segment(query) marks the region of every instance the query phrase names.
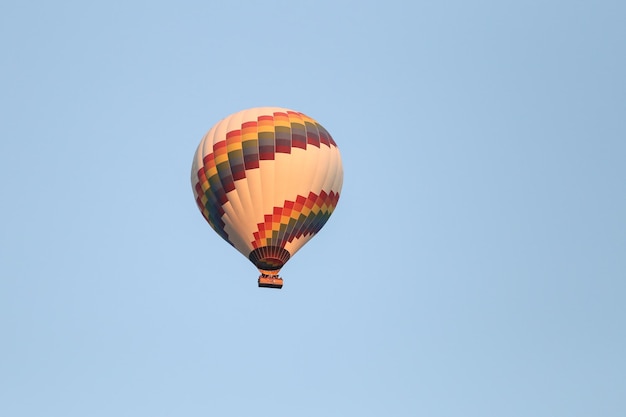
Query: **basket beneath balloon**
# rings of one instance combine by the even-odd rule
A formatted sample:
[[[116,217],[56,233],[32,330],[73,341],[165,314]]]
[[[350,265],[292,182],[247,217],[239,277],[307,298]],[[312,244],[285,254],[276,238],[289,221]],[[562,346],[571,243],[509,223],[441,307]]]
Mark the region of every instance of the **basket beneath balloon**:
[[[258,281],[258,287],[268,288],[272,288],[281,289],[283,285],[283,279],[278,276],[260,275]]]

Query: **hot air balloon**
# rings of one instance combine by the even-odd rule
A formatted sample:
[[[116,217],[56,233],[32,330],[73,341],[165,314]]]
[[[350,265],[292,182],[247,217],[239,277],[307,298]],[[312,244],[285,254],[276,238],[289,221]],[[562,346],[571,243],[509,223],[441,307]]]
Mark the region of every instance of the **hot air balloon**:
[[[213,126],[202,139],[195,154],[192,166],[191,179],[195,200],[203,216],[216,233],[252,262],[260,272],[258,287],[282,288],[283,281],[279,274],[280,269],[324,226],[338,203],[343,181],[343,171],[339,149],[331,136],[321,124],[303,113],[279,107],[260,107],[241,111],[227,117]]]

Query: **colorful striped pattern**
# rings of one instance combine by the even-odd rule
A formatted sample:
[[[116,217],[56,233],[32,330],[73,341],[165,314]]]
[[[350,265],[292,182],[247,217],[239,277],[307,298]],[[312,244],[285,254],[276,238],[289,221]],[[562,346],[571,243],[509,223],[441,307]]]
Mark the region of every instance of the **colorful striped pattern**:
[[[307,197],[298,196],[295,201],[285,201],[283,207],[274,207],[273,213],[264,215],[264,222],[258,224],[258,231],[254,232],[254,240],[252,244],[255,249],[268,246],[284,247],[287,242],[291,242],[293,239],[317,233],[327,221],[337,205],[339,194],[332,192],[328,194],[323,191],[318,195],[312,192]]]
[[[228,200],[222,184],[217,173],[214,154],[211,154],[204,158],[204,167],[197,172],[198,181],[195,185],[195,189],[197,197],[196,202],[203,216],[209,224],[221,237],[232,245],[224,228],[226,224],[221,220],[224,213],[223,206]]]

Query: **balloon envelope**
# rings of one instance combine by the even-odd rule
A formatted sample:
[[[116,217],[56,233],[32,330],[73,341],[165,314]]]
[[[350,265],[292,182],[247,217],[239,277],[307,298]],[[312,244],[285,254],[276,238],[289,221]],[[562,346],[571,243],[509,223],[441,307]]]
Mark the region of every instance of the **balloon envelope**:
[[[191,175],[192,186],[197,205],[210,226],[225,240],[245,256],[263,273],[276,274],[289,259],[324,226],[338,203],[343,180],[343,170],[339,150],[331,135],[315,120],[299,112],[279,107],[259,107],[238,112],[218,122],[201,140],[194,157]]]

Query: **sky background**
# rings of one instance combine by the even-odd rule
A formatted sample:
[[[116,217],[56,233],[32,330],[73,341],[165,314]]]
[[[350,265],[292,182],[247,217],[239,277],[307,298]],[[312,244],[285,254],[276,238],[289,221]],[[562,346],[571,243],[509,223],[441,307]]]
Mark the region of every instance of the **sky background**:
[[[535,417],[626,416],[626,4],[622,1],[383,1],[4,1],[0,6],[0,415],[16,417],[323,416]],[[286,286],[281,290],[258,289],[256,268],[212,231],[195,206],[188,174],[198,141],[214,123],[234,112],[254,106],[283,106],[309,114],[329,130],[342,151],[345,176],[340,204],[323,230],[281,270]]]

